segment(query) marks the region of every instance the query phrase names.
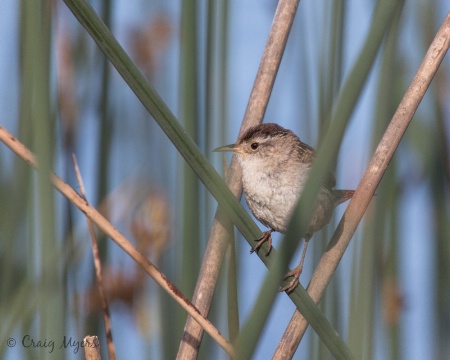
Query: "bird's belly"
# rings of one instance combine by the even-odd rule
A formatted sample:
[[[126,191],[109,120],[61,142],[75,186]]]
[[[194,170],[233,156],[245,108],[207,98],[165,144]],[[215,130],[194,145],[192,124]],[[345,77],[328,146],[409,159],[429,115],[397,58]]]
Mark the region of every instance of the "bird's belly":
[[[283,186],[276,182],[269,184],[262,178],[260,186],[255,186],[254,182],[250,187],[244,181],[244,194],[250,210],[257,219],[266,226],[276,231],[285,232],[304,185],[296,187],[289,187]],[[334,203],[332,198],[332,194],[328,189],[322,188],[319,193],[308,229],[307,233],[312,234],[326,225],[330,221],[332,213],[334,209]]]
[[[301,191],[292,188],[288,191],[282,191],[280,186],[273,184],[269,186],[265,185],[257,186],[251,186],[251,190],[247,189],[244,183],[244,194],[250,210],[257,219],[266,226],[274,230],[281,232],[285,232],[293,210]]]

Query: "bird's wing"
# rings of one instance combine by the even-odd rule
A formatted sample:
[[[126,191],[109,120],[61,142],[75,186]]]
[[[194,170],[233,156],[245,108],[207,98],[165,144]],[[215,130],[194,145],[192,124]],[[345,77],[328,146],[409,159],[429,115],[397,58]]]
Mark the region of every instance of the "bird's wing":
[[[299,156],[302,162],[307,163],[311,163],[314,159],[316,154],[314,148],[311,147],[305,143],[304,143],[300,141],[302,146],[299,147]],[[334,188],[336,184],[336,180],[334,175],[330,172],[328,172],[325,178],[324,182],[324,186],[325,186],[331,189]]]
[[[328,172],[326,177],[324,183],[325,186],[331,189],[335,187],[336,185],[336,180],[334,174],[330,172]]]

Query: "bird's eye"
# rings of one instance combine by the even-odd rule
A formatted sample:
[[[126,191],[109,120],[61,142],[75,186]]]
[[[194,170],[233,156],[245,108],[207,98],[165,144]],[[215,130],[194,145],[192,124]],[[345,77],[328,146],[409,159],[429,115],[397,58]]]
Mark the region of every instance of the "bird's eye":
[[[259,147],[259,143],[255,142],[256,143],[252,143],[251,146],[252,149],[255,150]]]

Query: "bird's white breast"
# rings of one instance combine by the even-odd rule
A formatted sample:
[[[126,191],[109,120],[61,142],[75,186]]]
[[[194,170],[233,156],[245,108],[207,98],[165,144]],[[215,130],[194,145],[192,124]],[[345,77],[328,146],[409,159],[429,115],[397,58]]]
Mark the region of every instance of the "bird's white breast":
[[[286,228],[294,207],[295,206],[307,179],[311,167],[300,165],[289,170],[279,164],[272,168],[268,168],[267,164],[256,159],[241,163],[243,174],[243,188],[245,197],[249,207],[255,217],[265,225],[277,231],[284,232]]]

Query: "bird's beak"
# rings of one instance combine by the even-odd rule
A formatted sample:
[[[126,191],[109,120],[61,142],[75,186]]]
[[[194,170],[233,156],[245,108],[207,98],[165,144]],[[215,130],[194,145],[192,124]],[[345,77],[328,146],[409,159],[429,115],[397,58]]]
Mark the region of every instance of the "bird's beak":
[[[217,148],[212,151],[215,152],[225,152],[229,151],[234,152],[237,150],[237,145],[235,144],[230,144],[228,145],[222,146]]]

